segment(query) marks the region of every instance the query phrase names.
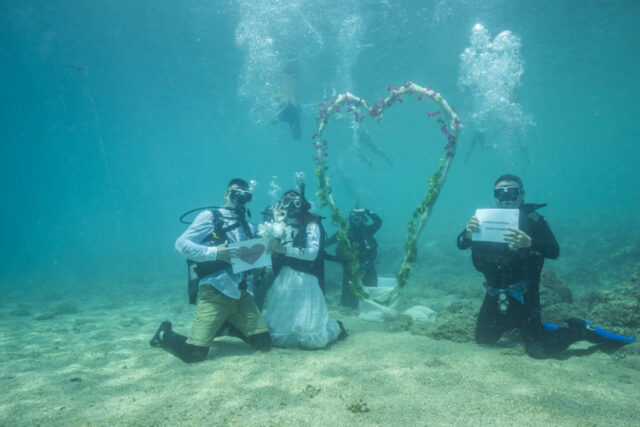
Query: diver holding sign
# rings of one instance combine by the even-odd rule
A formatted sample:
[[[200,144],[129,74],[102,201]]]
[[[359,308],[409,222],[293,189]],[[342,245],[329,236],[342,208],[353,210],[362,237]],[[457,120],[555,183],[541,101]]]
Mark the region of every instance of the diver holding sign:
[[[472,217],[457,238],[457,244],[460,249],[471,248],[474,267],[485,276],[486,293],[477,321],[475,335],[478,344],[495,344],[505,332],[514,329],[521,329],[527,354],[535,358],[546,358],[564,350],[577,341],[586,340],[592,343],[607,345],[623,345],[635,341],[634,337],[626,337],[608,332],[582,319],[572,318],[567,320],[569,327],[561,327],[542,323],[541,317],[539,289],[540,277],[545,258],[556,259],[559,255],[559,246],[547,222],[536,210],[546,205],[525,204],[522,179],[514,175],[503,175],[495,181],[493,190],[496,203],[499,209],[505,210],[505,216],[479,210],[477,215]],[[517,211],[518,216],[517,227],[513,227],[513,211]],[[496,236],[495,230],[501,228],[499,232],[503,236]]]

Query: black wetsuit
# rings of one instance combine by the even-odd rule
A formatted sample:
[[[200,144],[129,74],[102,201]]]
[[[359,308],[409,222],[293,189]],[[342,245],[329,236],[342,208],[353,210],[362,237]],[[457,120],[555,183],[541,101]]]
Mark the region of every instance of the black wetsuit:
[[[534,210],[539,206],[526,204],[520,208],[519,229],[531,236],[532,242],[530,248],[518,249],[504,243],[476,242],[466,238],[464,229],[458,237],[457,244],[460,249],[471,248],[474,267],[485,275],[487,291],[477,321],[475,336],[477,342],[481,344],[495,344],[506,331],[517,328],[521,329],[527,353],[533,358],[544,358],[561,351],[583,337],[574,330],[567,328],[552,330],[545,329],[541,320],[539,290],[540,276],[545,258],[556,259],[559,255],[559,246],[548,224],[542,216]],[[502,312],[498,304],[498,299],[501,292],[505,292],[507,303],[506,312]],[[522,302],[518,301],[521,295]]]
[[[382,222],[381,218],[376,214],[367,210],[366,213],[372,220],[372,224],[362,224],[356,227],[352,225],[349,229],[348,236],[349,242],[359,244],[359,259],[361,268],[364,272],[364,276],[362,282],[363,286],[373,287],[377,286],[377,272],[375,268],[375,260],[377,256],[377,242],[373,235],[380,229]],[[337,258],[341,260],[343,267],[341,302],[342,306],[358,307],[359,303],[359,297],[353,293],[349,285],[349,281],[353,278],[351,270],[351,266],[338,251]],[[337,239],[337,235],[333,235],[327,241],[326,247],[336,243]]]

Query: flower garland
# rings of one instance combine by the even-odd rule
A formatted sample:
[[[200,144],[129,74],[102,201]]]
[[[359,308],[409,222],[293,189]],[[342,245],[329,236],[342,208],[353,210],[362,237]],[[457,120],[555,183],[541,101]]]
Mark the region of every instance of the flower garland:
[[[436,172],[430,178],[426,194],[414,212],[408,226],[407,240],[404,246],[404,258],[397,276],[397,286],[387,302],[391,301],[408,281],[412,264],[417,258],[417,241],[430,215],[441,190],[457,148],[458,137],[461,127],[461,122],[455,111],[439,93],[430,87],[424,88],[412,82],[408,82],[398,87],[387,86],[388,96],[371,106],[364,100],[350,93],[341,94],[327,104],[320,103],[321,110],[317,118],[319,124],[317,131],[312,137],[315,153],[313,157],[316,163],[315,173],[319,190],[316,194],[322,207],[329,207],[331,211],[331,219],[338,226],[337,241],[340,249],[350,264],[353,278],[349,284],[354,293],[362,298],[369,298],[362,286],[363,273],[358,258],[359,249],[356,244],[351,244],[348,239],[349,222],[343,217],[335,202],[329,182],[327,159],[328,146],[326,140],[322,139],[322,134],[332,114],[343,111],[353,114],[355,122],[361,122],[364,118],[363,109],[378,122],[383,118],[384,111],[396,103],[403,103],[403,96],[414,96],[419,101],[428,97],[440,106],[441,111],[427,112],[428,117],[435,118],[440,127],[441,131],[447,138],[447,143],[444,147],[445,153]]]
[[[338,226],[337,239],[339,250],[347,261],[351,266],[351,273],[352,279],[348,283],[353,292],[361,298],[368,298],[368,294],[361,285],[364,274],[360,266],[359,256],[359,248],[357,243],[351,243],[348,238],[349,223],[342,215],[334,200],[328,177],[326,173],[329,167],[325,164],[318,165],[315,171],[319,190],[316,194],[320,203],[320,207],[329,207],[331,211],[331,221]]]

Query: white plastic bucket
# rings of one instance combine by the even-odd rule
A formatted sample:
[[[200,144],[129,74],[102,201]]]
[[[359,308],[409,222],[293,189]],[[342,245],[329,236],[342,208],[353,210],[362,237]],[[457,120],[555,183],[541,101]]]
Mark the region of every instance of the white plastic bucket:
[[[364,289],[369,295],[369,299],[364,299],[360,301],[359,308],[359,318],[370,321],[383,322],[386,316],[394,317],[397,316],[397,312],[395,308],[397,301],[393,301],[390,306],[381,305],[379,302],[386,301],[395,288],[397,283],[395,278],[383,277],[379,277],[377,283],[379,287],[364,287]]]
[[[390,287],[394,287],[398,284],[396,278],[392,277],[378,277],[377,282],[377,287],[381,288]],[[372,288],[367,288],[370,289]]]

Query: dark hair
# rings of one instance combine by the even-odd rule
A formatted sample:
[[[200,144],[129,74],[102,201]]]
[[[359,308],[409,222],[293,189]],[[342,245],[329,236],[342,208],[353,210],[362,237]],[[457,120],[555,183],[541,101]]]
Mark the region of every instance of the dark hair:
[[[517,176],[512,174],[505,174],[501,176],[494,182],[494,188],[499,182],[504,181],[512,181],[518,183],[518,184],[522,189],[523,187],[523,183],[520,177]]]
[[[249,184],[244,180],[239,178],[235,178],[230,180],[227,186],[227,190],[228,189],[232,186],[235,185],[239,187],[244,189],[248,189],[249,188]]]

